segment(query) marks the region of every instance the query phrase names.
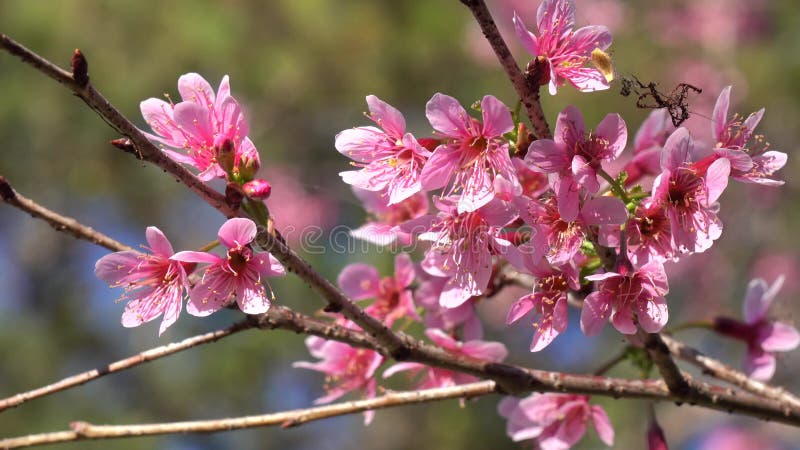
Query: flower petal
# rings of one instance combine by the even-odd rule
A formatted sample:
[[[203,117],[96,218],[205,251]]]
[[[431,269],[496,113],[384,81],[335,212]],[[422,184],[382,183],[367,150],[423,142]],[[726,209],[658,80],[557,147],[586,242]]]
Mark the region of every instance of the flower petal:
[[[256,225],[252,220],[245,218],[234,218],[226,221],[220,228],[218,232],[218,238],[222,244],[229,248],[234,248],[247,245],[253,241],[257,233],[257,229]]]
[[[437,93],[426,103],[426,115],[432,127],[437,131],[446,136],[453,137],[463,137],[469,135],[466,125],[470,122],[470,117],[460,103],[453,97],[441,93]]]
[[[510,131],[514,128],[514,123],[510,112],[507,106],[494,96],[487,95],[482,98],[481,104],[483,123],[483,137],[499,137]]]
[[[610,305],[601,297],[599,292],[595,291],[585,298],[581,313],[581,329],[586,336],[594,336],[600,333],[602,329],[607,322],[611,312]]]
[[[146,238],[150,247],[155,254],[168,258],[174,253],[173,249],[169,241],[160,229],[154,226],[151,226],[146,228]]]
[[[379,273],[375,268],[369,265],[361,263],[347,265],[341,272],[337,280],[338,284],[344,293],[353,299],[358,300],[376,297],[379,293],[380,283]]]
[[[391,136],[396,140],[401,138],[405,134],[406,124],[403,114],[398,110],[374,95],[368,95],[366,99],[371,115],[372,119]]]

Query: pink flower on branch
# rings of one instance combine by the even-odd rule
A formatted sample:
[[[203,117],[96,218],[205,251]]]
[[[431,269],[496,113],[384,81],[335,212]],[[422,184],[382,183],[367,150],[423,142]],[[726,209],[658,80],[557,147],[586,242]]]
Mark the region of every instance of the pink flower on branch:
[[[445,187],[445,193],[441,196],[456,196],[458,200],[457,209],[459,213],[472,212],[489,203],[495,196],[494,182],[497,176],[501,176],[509,183],[514,195],[520,195],[522,191],[509,156],[508,142],[502,137],[515,127],[509,110],[501,101],[490,95],[484,96],[481,102],[482,122],[472,118],[456,99],[437,92],[426,105],[426,114],[433,128],[444,138],[444,142],[435,149],[432,155],[423,168],[421,174],[422,185],[425,190],[432,190]]]
[[[257,233],[256,225],[252,220],[244,218],[234,218],[227,221],[219,228],[218,237],[221,244],[228,249],[225,258],[210,253],[194,251],[183,251],[172,256],[171,260],[192,263],[210,264],[205,268],[202,277],[191,290],[187,310],[190,314],[201,317],[209,315],[226,306],[234,295],[240,309],[247,314],[260,314],[266,312],[270,305],[270,299],[262,282],[264,277],[281,276],[286,273],[283,267],[269,252],[255,252],[251,245]]]
[[[664,208],[669,219],[674,249],[684,253],[698,253],[707,250],[722,233],[722,225],[717,216],[718,206],[716,202],[727,186],[732,164],[726,158],[717,159],[709,165],[693,163],[691,157],[692,141],[688,131],[684,128],[679,128],[668,138],[661,156],[662,173],[655,179],[652,194],[653,199]]]
[[[553,139],[541,139],[531,142],[525,160],[544,173],[554,174],[554,190],[557,191],[560,215],[568,221],[576,220],[578,214],[581,188],[590,194],[596,193],[600,186],[597,178],[598,172],[601,168],[601,163],[615,159],[624,150],[627,140],[627,126],[619,114],[609,114],[599,124],[595,131],[587,133],[584,120],[579,110],[572,106],[568,106],[558,116]]]
[[[612,446],[614,441],[614,431],[610,421],[603,408],[597,405],[589,405],[589,396],[551,393],[544,394],[536,393],[523,399],[506,397],[498,405],[499,414],[507,419],[507,433],[515,442],[534,439],[541,450],[567,450],[577,443],[586,433],[588,422],[592,423],[600,438],[606,445]]]
[[[650,113],[637,132],[634,139],[633,158],[624,166],[627,176],[625,186],[631,186],[645,177],[650,176],[654,177],[660,173],[660,156],[667,138],[675,129],[668,113],[665,109],[658,109]]]
[[[384,361],[384,357],[375,351],[362,348],[355,348],[341,342],[325,340],[315,336],[311,336],[306,339],[306,344],[312,356],[321,360],[315,363],[299,361],[294,363],[293,367],[313,370],[324,373],[326,377],[325,388],[328,394],[315,400],[314,404],[322,404],[329,403],[350,392],[360,391],[365,399],[375,397],[377,384],[374,374]],[[365,416],[365,424],[369,424],[374,416],[374,411],[366,411]],[[351,328],[357,327],[350,322],[340,320],[339,324]]]
[[[774,186],[781,186],[784,182],[771,178],[774,173],[784,167],[787,161],[787,154],[779,151],[768,151],[770,145],[765,142],[763,136],[754,134],[755,129],[763,117],[764,109],[751,114],[744,120],[737,114],[728,119],[731,86],[727,86],[721,92],[715,105],[712,117],[712,129],[715,142],[714,155],[710,156],[710,161],[720,158],[727,158],[731,164],[731,177],[739,181]]]
[[[254,145],[247,136],[249,129],[248,124],[237,101],[230,94],[230,85],[228,76],[223,77],[216,95],[206,80],[196,73],[187,73],[178,79],[178,88],[183,100],[177,104],[168,103],[160,99],[152,98],[143,101],[140,106],[143,117],[157,135],[147,135],[153,140],[175,149],[182,149],[185,153],[164,148],[165,153],[177,162],[187,164],[199,170],[199,178],[205,181],[218,177],[223,177],[235,167],[239,169],[245,159],[248,171],[254,174],[259,165],[258,153]],[[222,155],[226,150],[233,153],[229,155]],[[223,163],[222,159],[229,160],[227,164]]]
[[[345,182],[359,188],[374,191],[388,192],[388,205],[396,204],[421,191],[420,172],[424,163],[430,157],[430,152],[420,144],[412,134],[406,132],[406,124],[403,115],[396,109],[373,95],[365,97],[371,113],[367,116],[374,121],[380,128],[369,126],[344,130],[336,136],[335,146],[339,152],[355,161],[353,164],[361,169],[357,171],[348,171],[339,173]]]
[[[368,214],[367,223],[349,233],[354,237],[378,245],[385,246],[397,243],[401,245],[407,245],[411,243],[411,235],[401,229],[400,225],[410,220],[418,218],[428,213],[429,202],[425,193],[419,192],[398,203],[387,205],[385,197],[382,193],[361,189],[354,187],[353,191]]]
[[[548,63],[549,77],[549,93],[555,96],[558,87],[568,81],[580,91],[587,92],[608,89],[609,83],[601,72],[593,67],[587,67],[591,60],[591,55],[594,49],[606,50],[611,44],[612,38],[610,31],[604,26],[595,25],[583,27],[574,31],[575,21],[575,7],[573,0],[544,0],[540,5],[537,12],[537,21],[538,35],[529,31],[516,12],[513,19],[516,33],[522,44],[534,58],[541,57]]]
[[[782,285],[785,277],[781,276],[770,286],[762,279],[754,279],[749,284],[744,303],[744,322],[728,317],[717,317],[714,322],[714,329],[720,333],[746,342],[748,347],[743,363],[744,370],[751,377],[758,380],[766,381],[773,377],[776,366],[775,353],[793,350],[800,345],[800,334],[796,328],[785,323],[772,320],[767,317],[767,312]]]
[[[163,318],[159,330],[159,336],[177,320],[181,312],[184,293],[190,288],[186,273],[192,271],[195,265],[169,259],[173,256],[173,248],[163,233],[157,227],[147,227],[146,234],[150,253],[146,254],[133,251],[123,251],[104,256],[96,263],[95,274],[113,287],[123,287],[126,292],[121,299],[130,297],[122,316],[122,325],[126,327],[135,327],[155,319],[163,314]]]
[[[433,277],[423,270],[420,270],[417,275],[420,283],[414,294],[416,304],[424,308],[424,324],[428,329],[438,328],[450,334],[458,333],[466,340],[482,339],[483,334],[482,323],[475,310],[476,296],[454,308],[443,307],[440,303],[441,294],[449,282],[449,277]]]
[[[367,313],[385,322],[387,326],[391,327],[395,320],[405,317],[410,317],[417,321],[422,321],[416,311],[412,294],[410,287],[415,277],[415,269],[409,255],[401,252],[395,259],[395,272],[393,276],[380,278],[377,270],[373,267],[362,263],[350,264],[343,269],[338,278],[338,283],[344,293],[354,300],[375,299],[374,303],[364,309]]]
[[[448,353],[456,356],[469,358],[487,362],[501,362],[507,357],[508,351],[502,343],[473,340],[462,342],[458,341],[440,329],[428,329],[425,334],[438,346]],[[383,374],[384,378],[388,377],[400,372],[409,371],[412,376],[423,375],[416,387],[418,389],[426,389],[440,387],[445,387],[469,383],[478,380],[474,376],[462,373],[430,366],[421,363],[409,362],[407,363],[398,363],[388,368]]]
[[[598,289],[587,296],[583,304],[581,316],[581,328],[587,336],[597,335],[609,319],[619,332],[625,334],[636,334],[637,324],[648,333],[655,333],[661,330],[668,321],[667,303],[664,297],[669,291],[667,277],[662,263],[656,260],[649,262],[635,271],[627,260],[617,263],[616,272],[608,272],[601,274],[586,276],[587,280],[600,282]]]

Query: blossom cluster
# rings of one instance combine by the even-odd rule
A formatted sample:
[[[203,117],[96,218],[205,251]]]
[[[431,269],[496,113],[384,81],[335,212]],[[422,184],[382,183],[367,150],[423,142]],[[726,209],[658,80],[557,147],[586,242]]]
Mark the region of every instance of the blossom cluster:
[[[669,320],[666,264],[709,250],[722,234],[719,201],[731,180],[777,187],[783,183],[775,175],[787,162],[787,154],[773,150],[755,130],[765,110],[748,115],[729,114],[731,86],[719,93],[708,136],[695,137],[685,128],[675,128],[665,110],[654,110],[629,140],[629,126],[620,114],[609,113],[595,127],[588,127],[578,106],[567,106],[558,114],[552,138],[535,137],[500,99],[487,94],[468,109],[451,96],[436,92],[426,104],[425,114],[433,133],[412,134],[401,111],[374,95],[366,96],[371,124],[344,130],[335,137],[335,149],[351,160],[353,169],[339,173],[369,213],[369,220],[351,236],[382,246],[422,248],[422,253],[398,252],[391,276],[361,262],[346,266],[339,275],[338,285],[346,295],[391,329],[421,324],[429,341],[454,357],[491,362],[502,362],[509,352],[502,343],[485,341],[475,304],[497,292],[512,275],[527,274],[534,280],[531,291],[514,302],[506,313],[508,325],[527,317],[532,329],[531,352],[542,351],[567,329],[569,303],[580,307],[580,328],[586,336],[598,335],[608,322],[623,335],[660,332]],[[121,323],[130,328],[163,316],[160,333],[177,320],[188,294],[187,313],[203,317],[235,302],[246,314],[260,314],[268,310],[272,297],[265,278],[285,273],[276,257],[253,246],[259,225],[269,227],[271,218],[264,202],[272,187],[256,175],[261,163],[240,104],[231,95],[227,75],[216,92],[196,73],[179,78],[180,104],[150,98],[141,104],[142,113],[167,156],[196,170],[201,181],[225,178],[228,190],[239,193],[244,211],[254,219],[230,218],[219,230],[217,243],[227,248],[224,257],[203,251],[175,251],[162,232],[153,226],[147,229],[148,252],[126,251],[104,256],[96,265],[96,275],[113,286],[125,288],[128,301]],[[513,17],[516,34],[533,58],[528,67],[553,96],[567,82],[584,93],[608,88],[614,76],[605,52],[613,40],[606,26],[575,27],[575,9],[572,0],[544,0],[536,13],[537,32],[529,31],[519,15]],[[325,404],[351,392],[374,398],[379,377],[407,374],[418,388],[447,387],[475,380],[472,376],[414,362],[398,362],[380,371],[388,359],[377,351],[310,336],[305,343],[316,362],[297,362],[294,366],[325,373],[327,394],[316,401]],[[604,410],[582,395],[534,394],[526,399],[504,399],[498,407],[513,440],[536,439],[540,449],[566,449],[578,442],[591,420],[603,443],[613,445],[614,431]],[[769,319],[767,311],[782,282],[752,281],[745,302],[745,322],[719,316],[711,328],[748,344],[744,370],[755,379],[769,379],[775,371],[775,353],[800,346],[800,335],[793,326]],[[358,324],[331,312],[330,319],[341,327],[360,331]]]

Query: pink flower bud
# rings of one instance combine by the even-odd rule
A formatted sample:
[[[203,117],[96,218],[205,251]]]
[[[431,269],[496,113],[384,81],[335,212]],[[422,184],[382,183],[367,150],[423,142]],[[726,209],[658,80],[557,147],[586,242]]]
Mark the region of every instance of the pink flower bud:
[[[233,141],[229,139],[226,139],[217,145],[215,145],[216,149],[216,158],[219,165],[228,174],[232,173],[235,163],[235,146]]]
[[[667,443],[663,431],[657,422],[654,419],[651,423],[647,433],[648,450],[668,450]]]
[[[271,192],[271,187],[270,183],[265,180],[261,179],[255,179],[244,184],[242,187],[246,195],[251,198],[256,199],[265,199],[269,197]]]

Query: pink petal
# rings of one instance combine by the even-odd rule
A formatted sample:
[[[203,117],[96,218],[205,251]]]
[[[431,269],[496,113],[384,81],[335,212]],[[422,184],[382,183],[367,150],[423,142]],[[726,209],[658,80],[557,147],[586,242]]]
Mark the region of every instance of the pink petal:
[[[425,332],[426,335],[432,342],[446,350],[454,351],[459,349],[459,345],[457,341],[451,336],[440,329],[427,329]]]
[[[610,272],[606,272],[599,274],[590,275],[585,277],[586,280],[593,281],[602,281],[610,278],[617,277],[621,277],[623,276],[618,273],[612,272],[608,271]]]
[[[506,324],[510,324],[515,322],[530,312],[535,306],[535,294],[528,294],[518,299],[510,308],[506,320]]]
[[[746,322],[752,324],[758,322],[764,318],[771,303],[772,299],[765,296],[768,288],[767,283],[762,279],[758,278],[750,281],[748,287],[743,305],[743,314]],[[781,276],[781,284],[783,278]]]
[[[539,55],[539,51],[537,39],[535,35],[529,31],[518,14],[514,11],[513,22],[515,31],[524,48],[532,55],[535,57]]]
[[[571,161],[567,150],[564,145],[558,145],[555,141],[548,139],[540,139],[532,142],[525,157],[525,161],[533,164],[536,169],[546,173],[559,173],[570,167]]]
[[[754,164],[752,159],[749,154],[742,150],[736,149],[718,148],[713,151],[718,155],[727,159],[730,163],[732,169],[739,171],[746,172],[752,169]]]
[[[243,138],[249,134],[249,126],[243,114],[239,103],[231,97],[227,97],[221,104],[219,109],[215,110],[220,122],[220,129],[218,131],[238,144]]]
[[[592,199],[585,203],[584,207],[581,211],[580,215],[584,222],[589,225],[619,225],[625,223],[628,219],[628,211],[624,204],[619,198],[603,196]]]
[[[177,301],[168,301],[164,308],[163,317],[162,321],[159,328],[159,336],[163,334],[166,329],[176,322],[180,315],[182,308],[182,298],[178,298]]]
[[[188,73],[181,76],[178,81],[178,89],[184,102],[192,102],[202,106],[207,111],[212,108],[215,102],[215,95],[211,86],[203,77],[196,73]]]
[[[174,113],[172,105],[160,99],[152,98],[140,102],[140,110],[145,121],[159,136],[148,136],[162,143],[176,147],[180,146],[176,141],[180,139],[181,134],[174,123]]]
[[[768,381],[774,374],[776,367],[776,360],[774,355],[756,348],[749,348],[744,358],[743,365],[743,369],[748,376],[759,381]]]
[[[729,107],[731,86],[726,86],[721,92],[716,101],[712,115],[712,131],[713,135],[718,142],[721,142],[724,138],[727,126],[727,115]]]
[[[569,81],[575,88],[581,92],[594,92],[609,89],[610,85],[605,76],[598,69],[587,67],[579,67],[560,71],[559,74]]]
[[[218,232],[218,238],[222,244],[229,248],[235,248],[239,246],[244,246],[250,243],[254,240],[257,233],[257,229],[256,225],[252,220],[245,218],[234,218],[226,221],[220,228]]]
[[[634,152],[637,153],[655,146],[661,147],[665,141],[666,137],[674,130],[673,126],[666,109],[657,109],[650,113],[638,130],[634,139]]]
[[[216,276],[211,276],[201,282],[197,283],[194,288],[190,291],[190,298],[187,304],[187,313],[197,317],[205,317],[219,310],[226,304],[232,293],[232,287],[229,280]]]
[[[537,10],[537,26],[540,34],[549,33],[558,36],[565,36],[574,29],[575,9],[574,2],[570,0],[544,0]]]
[[[595,131],[597,136],[608,140],[608,148],[614,152],[614,158],[618,157],[625,147],[627,142],[627,127],[625,122],[619,114],[608,114],[599,124]]]
[[[366,223],[366,224],[356,229],[350,231],[350,235],[356,238],[381,246],[386,246],[391,244],[397,240],[398,235],[394,230],[395,226],[377,223]]]
[[[585,127],[585,123],[581,113],[576,107],[569,105],[558,115],[554,135],[554,139],[557,144],[565,144],[567,149],[572,148],[578,143],[584,140],[586,131]]]
[[[610,305],[602,299],[599,292],[595,291],[588,295],[584,301],[581,313],[581,329],[586,336],[594,336],[600,333],[602,329],[607,322],[611,312]]]
[[[635,323],[634,323],[632,310],[630,306],[627,307],[619,308],[612,314],[611,321],[614,326],[620,333],[627,334],[634,334],[638,331]]]
[[[391,136],[396,139],[400,139],[405,133],[406,123],[403,114],[395,108],[380,99],[374,95],[367,95],[366,100],[373,119]]]
[[[707,206],[709,206],[716,202],[728,184],[731,167],[730,161],[724,158],[722,158],[713,162],[709,167],[706,174],[705,180],[708,192]]]
[[[169,258],[172,260],[193,263],[207,263],[214,264],[218,263],[223,259],[218,256],[210,253],[193,251],[183,251],[176,253]]]
[[[591,408],[591,416],[596,431],[601,440],[608,446],[613,446],[615,434],[614,430],[609,418],[603,408],[598,405],[593,405]]]
[[[263,253],[258,253],[253,256],[253,264],[256,271],[265,276],[269,277],[284,276],[286,272],[282,264],[271,254],[267,252],[261,252]]]
[[[674,170],[684,165],[684,163],[689,161],[690,150],[692,146],[691,137],[687,129],[681,127],[670,135],[664,145],[661,157],[661,169]]]
[[[652,300],[647,302],[639,301],[637,307],[638,312],[637,317],[640,325],[647,333],[657,333],[665,326],[668,320],[668,311],[666,302],[663,297],[654,297]]]
[[[497,342],[473,341],[467,341],[462,347],[463,354],[474,358],[494,362],[498,362],[504,360],[508,355],[508,351],[503,343]]]
[[[444,187],[452,177],[454,172],[457,168],[460,155],[460,148],[456,146],[439,146],[433,153],[424,165],[420,174],[420,179],[422,186],[425,190],[432,190]]]
[[[398,288],[404,289],[413,283],[415,276],[415,268],[410,256],[406,253],[400,253],[395,258],[395,278]]]
[[[612,37],[608,28],[601,25],[592,25],[582,27],[574,32],[570,43],[573,52],[586,56],[590,55],[592,51],[596,48],[603,50],[607,49],[612,44]]]
[[[210,114],[208,109],[196,103],[190,102],[182,102],[174,106],[174,117],[176,125],[191,139],[187,144],[192,147],[199,146],[209,146],[213,143],[214,137],[214,132],[210,120]]]
[[[237,298],[237,303],[241,311],[247,314],[255,315],[267,312],[271,304],[267,297],[265,289],[259,284],[254,283],[252,284],[247,284],[239,287],[236,292]]]
[[[230,96],[231,89],[229,76],[227,74],[223,76],[217,91],[217,95],[215,101],[215,109],[219,109],[226,98]]]
[[[463,137],[469,134],[466,125],[470,120],[470,118],[466,111],[456,99],[450,96],[440,93],[436,93],[428,102],[426,106],[426,115],[432,127],[437,131],[446,136],[453,137]]]
[[[559,179],[557,187],[557,196],[558,210],[559,214],[564,221],[571,222],[577,220],[579,213],[579,196],[580,188],[571,177]]]
[[[572,160],[571,165],[572,178],[574,179],[577,184],[586,189],[587,193],[594,194],[599,188],[599,184],[597,180],[597,175],[595,170],[582,155],[575,155]]]
[[[385,140],[386,136],[381,130],[375,127],[368,126],[348,129],[342,131],[336,135],[335,142],[335,148],[342,154],[358,162],[364,163],[368,163],[378,158],[390,155],[387,149],[383,148],[386,144]]]
[[[481,104],[483,123],[483,135],[486,137],[498,137],[510,131],[514,128],[513,120],[508,107],[495,97],[490,95],[487,95],[482,98]]]
[[[378,270],[369,265],[361,263],[347,265],[339,275],[337,281],[343,292],[354,300],[358,300],[377,297],[379,290],[380,280]]]
[[[386,369],[382,374],[383,378],[387,378],[392,376],[400,372],[407,371],[414,371],[423,369],[427,367],[422,364],[418,363],[407,362],[405,363],[397,363]]]
[[[794,350],[800,343],[800,334],[795,327],[779,322],[774,322],[761,329],[759,339],[762,349],[769,352],[782,352]]]
[[[123,283],[132,273],[141,261],[142,254],[134,251],[124,251],[109,254],[104,256],[97,261],[95,265],[95,275],[105,282],[111,285],[115,285]]]
[[[146,228],[146,238],[150,247],[155,254],[168,258],[174,253],[172,246],[161,230],[153,226],[151,226]]]

